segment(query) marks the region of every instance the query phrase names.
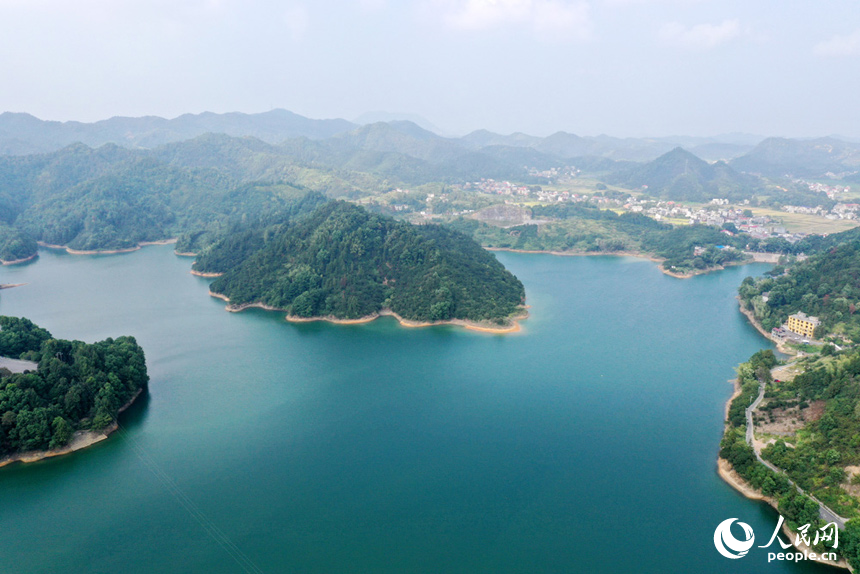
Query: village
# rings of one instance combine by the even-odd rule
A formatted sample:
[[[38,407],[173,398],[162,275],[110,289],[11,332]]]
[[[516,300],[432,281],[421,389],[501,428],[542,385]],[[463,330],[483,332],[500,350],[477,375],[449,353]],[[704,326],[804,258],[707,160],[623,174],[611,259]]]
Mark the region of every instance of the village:
[[[603,208],[644,214],[658,221],[726,227],[726,233],[732,235],[737,232],[744,232],[755,238],[764,239],[780,237],[794,244],[807,234],[788,232],[784,226],[774,219],[765,215],[754,215],[750,209],[732,206],[728,199],[714,198],[705,206],[690,206],[679,202],[658,200],[613,192],[606,194],[580,194],[565,190],[545,190],[538,186],[528,186],[490,179],[484,179],[462,185],[463,190],[473,190],[495,195],[509,196],[505,203],[515,204],[525,201],[537,201],[547,203],[557,203],[562,202],[581,203]],[[837,204],[834,217],[853,219],[860,204]],[[749,201],[745,199],[741,206],[749,206]],[[829,214],[815,212],[819,215],[826,216]]]

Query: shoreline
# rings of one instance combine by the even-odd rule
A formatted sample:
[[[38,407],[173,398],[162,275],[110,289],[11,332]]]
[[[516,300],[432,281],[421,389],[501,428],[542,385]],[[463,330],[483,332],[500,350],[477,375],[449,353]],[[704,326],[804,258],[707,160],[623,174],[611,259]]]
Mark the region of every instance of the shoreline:
[[[208,278],[212,278],[219,277],[223,275],[223,273],[209,272],[201,272],[193,269],[188,272],[195,276]]]
[[[727,460],[718,457],[717,461],[718,465],[717,473],[722,480],[746,498],[752,500],[764,502],[770,506],[779,513],[778,503],[771,497],[766,496],[760,491],[754,488],[741,477]],[[787,524],[783,522],[782,529],[783,533],[798,551],[807,553],[814,552],[805,543],[796,543],[796,534],[790,530]],[[815,560],[815,564],[821,564],[854,572],[853,568],[847,563],[846,559],[841,558],[836,562],[825,560]]]
[[[665,269],[661,264],[667,259],[643,253],[632,251],[623,251],[607,252],[603,251],[593,252],[577,252],[545,250],[526,250],[510,248],[492,247],[482,247],[486,250],[528,254],[546,254],[558,256],[582,256],[586,257],[597,256],[635,257],[636,258],[645,259],[658,264],[658,269],[664,274],[679,279],[688,279],[696,276],[725,270],[728,267],[742,265],[756,262],[753,260],[747,260],[731,262],[727,265],[688,272],[680,273]]]
[[[717,473],[722,480],[747,499],[765,502],[779,513],[778,503],[774,498],[766,496],[760,491],[754,488],[735,471],[731,463],[718,455],[717,460]],[[796,535],[788,528],[787,523],[783,523],[782,531],[796,549],[802,552],[810,552],[811,550],[805,543],[795,544]],[[734,392],[725,404],[724,423],[728,418],[728,413],[732,401],[741,394],[740,379],[736,378],[729,382],[733,383]],[[825,564],[832,567],[846,569],[850,572],[854,571],[844,558],[836,562],[826,560],[816,561],[816,563]]]
[[[140,242],[134,247],[109,250],[77,250],[64,245],[51,244],[40,241],[36,242],[40,247],[44,247],[50,249],[61,249],[72,255],[107,255],[128,253],[136,251],[146,246],[175,244],[179,238],[170,238],[166,239],[153,241],[144,241]]]
[[[745,308],[739,296],[735,296],[738,303],[740,312],[745,316],[750,323],[759,333],[776,346],[777,351],[786,355],[793,356],[797,355],[797,351],[788,347],[782,342],[772,337],[770,333],[766,332],[762,326],[758,324],[752,311]]]
[[[352,325],[369,323],[380,317],[387,316],[394,317],[402,327],[415,328],[448,325],[461,326],[468,330],[493,334],[508,334],[522,331],[519,321],[526,320],[530,316],[525,305],[521,313],[510,318],[511,324],[497,327],[483,323],[459,319],[453,319],[445,321],[423,322],[405,319],[389,309],[384,309],[379,312],[355,319],[341,319],[333,316],[317,317],[299,317],[286,315],[285,319],[289,322],[294,323],[327,322],[339,325]],[[269,306],[261,303],[250,303],[238,305],[230,304],[228,296],[210,291],[209,295],[229,303],[225,308],[228,312],[240,312],[250,308],[258,308],[270,311],[286,312],[286,310]]]
[[[724,414],[724,420],[728,420],[729,411],[731,404],[742,392],[742,387],[740,383],[739,378],[735,377],[737,378],[728,381],[733,385],[733,392],[728,400],[725,405]]]
[[[38,257],[38,253],[34,253],[34,254],[28,257],[15,260],[11,260],[7,261],[5,260],[0,260],[0,265],[4,266],[11,265],[15,265],[25,263],[33,260]]]
[[[43,451],[30,451],[12,454],[0,460],[0,468],[18,462],[25,464],[67,454],[81,450],[107,439],[110,435],[118,429],[118,425],[115,421],[100,431],[84,430],[76,431],[68,444],[62,448]],[[138,390],[129,401],[118,410],[118,415],[128,409],[144,391],[145,387]]]

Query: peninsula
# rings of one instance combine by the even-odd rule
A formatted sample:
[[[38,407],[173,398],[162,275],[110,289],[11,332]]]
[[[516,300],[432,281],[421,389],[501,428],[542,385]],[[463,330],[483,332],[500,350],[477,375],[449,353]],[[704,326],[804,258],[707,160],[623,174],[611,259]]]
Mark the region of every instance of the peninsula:
[[[146,389],[148,378],[143,351],[132,337],[121,337],[92,344],[76,341],[54,339],[48,331],[23,318],[0,316],[0,380],[0,467],[18,461],[29,462],[74,451],[104,439],[117,428],[116,418]]]
[[[719,475],[747,497],[766,501],[786,518],[786,527],[794,533],[801,524],[820,525],[834,523],[840,528],[838,553],[841,558],[834,566],[860,568],[860,473],[860,428],[857,417],[860,410],[860,322],[854,312],[860,300],[857,278],[860,271],[860,236],[854,230],[806,241],[811,257],[775,267],[760,278],[746,277],[738,289],[739,308],[760,333],[775,342],[782,353],[797,355],[789,362],[778,366],[773,351],[760,351],[739,366],[735,392],[727,406],[726,427],[720,450]],[[790,341],[785,329],[802,330],[803,336]],[[820,554],[825,548],[819,545],[812,550]]]
[[[748,498],[766,502],[784,516],[783,533],[800,550],[819,554],[835,552],[839,560],[820,560],[833,566],[852,569],[860,560],[860,531],[852,526],[840,533],[839,547],[833,547],[833,541],[823,541],[808,545],[796,536],[799,527],[809,524],[811,532],[831,522],[844,530],[846,519],[837,514],[820,499],[834,505],[830,491],[822,491],[808,480],[801,479],[794,473],[787,473],[769,460],[769,451],[774,443],[785,449],[785,442],[762,433],[762,425],[768,417],[773,424],[774,415],[799,404],[786,404],[784,396],[775,400],[771,387],[784,381],[775,377],[794,376],[795,366],[778,366],[773,351],[767,350],[755,353],[749,360],[738,367],[738,376],[735,382],[735,392],[729,400],[726,411],[726,427],[718,458],[718,473],[723,480]],[[826,471],[839,460],[824,463]],[[803,419],[803,415],[796,411],[791,417]],[[810,495],[810,489],[815,489],[818,499]],[[846,506],[833,506],[844,513]],[[768,400],[766,408],[761,406],[766,396]],[[844,473],[836,484],[845,478]]]
[[[254,306],[285,311],[291,320],[367,321],[381,314],[393,314],[404,324],[412,326],[448,323],[506,332],[515,328],[515,320],[525,316],[523,284],[495,258],[466,235],[435,225],[417,226],[376,214],[350,203],[334,201],[323,205],[303,219],[224,238],[202,254],[193,266],[196,274],[221,274],[211,285],[211,294],[226,299],[234,311]]]

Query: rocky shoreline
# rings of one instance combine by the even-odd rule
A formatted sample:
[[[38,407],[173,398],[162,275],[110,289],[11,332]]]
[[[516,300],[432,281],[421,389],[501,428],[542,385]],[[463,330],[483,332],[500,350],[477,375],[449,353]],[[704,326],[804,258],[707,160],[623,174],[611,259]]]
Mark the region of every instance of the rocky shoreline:
[[[430,322],[413,321],[402,317],[388,309],[384,309],[377,313],[354,319],[343,319],[331,316],[313,317],[301,317],[286,315],[286,320],[295,323],[302,323],[322,321],[342,325],[350,325],[367,323],[383,316],[395,317],[401,326],[411,328],[450,325],[461,326],[469,330],[495,334],[507,334],[521,331],[519,321],[527,319],[529,315],[526,307],[522,307],[522,313],[510,318],[510,325],[497,326],[489,322],[481,322],[458,319]],[[230,312],[240,312],[250,308],[258,308],[270,311],[286,312],[286,310],[269,306],[261,303],[251,303],[234,305],[229,303],[229,298],[223,294],[215,293],[210,290],[208,295],[223,300],[229,304],[224,308]]]
[[[168,239],[152,241],[144,241],[140,242],[134,247],[109,250],[77,250],[64,245],[49,244],[41,241],[37,242],[39,246],[51,249],[61,249],[72,255],[108,255],[134,252],[146,246],[155,245],[160,245],[175,244],[178,238],[170,238]]]
[[[31,451],[12,454],[0,459],[0,467],[18,462],[29,463],[53,457],[60,456],[86,448],[106,439],[118,429],[118,424],[115,422],[100,431],[84,430],[76,431],[71,441],[63,448],[43,451]],[[137,391],[128,402],[118,410],[118,414],[128,409],[146,389],[142,388]]]
[[[28,257],[15,260],[0,260],[0,265],[6,266],[9,265],[15,265],[25,263],[33,260],[38,257],[38,252]]]

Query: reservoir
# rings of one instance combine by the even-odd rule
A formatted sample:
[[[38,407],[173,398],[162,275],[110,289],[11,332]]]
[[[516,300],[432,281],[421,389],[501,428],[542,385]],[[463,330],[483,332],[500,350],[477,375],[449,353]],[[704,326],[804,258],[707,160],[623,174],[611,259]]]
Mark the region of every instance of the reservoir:
[[[60,338],[90,341],[132,334],[147,352],[150,392],[121,417],[122,430],[89,449],[63,457],[0,469],[0,555],[5,573],[173,573],[505,573],[828,572],[824,567],[766,562],[766,549],[755,549],[738,561],[721,557],[713,547],[714,528],[728,517],[748,523],[764,545],[776,526],[777,512],[737,494],[716,475],[716,459],[733,368],[760,348],[771,348],[738,311],[735,293],[744,276],[762,273],[768,265],[747,265],[682,281],[661,274],[655,264],[643,259],[498,253],[497,257],[525,284],[531,316],[513,336],[476,333],[455,327],[405,328],[389,317],[365,325],[289,324],[281,314],[253,309],[238,314],[224,312],[224,302],[207,296],[209,280],[188,274],[192,260],[174,256],[171,246],[155,246],[119,256],[74,256],[47,250],[32,264],[0,268],[0,283],[28,283],[0,293],[0,314],[27,317]]]

